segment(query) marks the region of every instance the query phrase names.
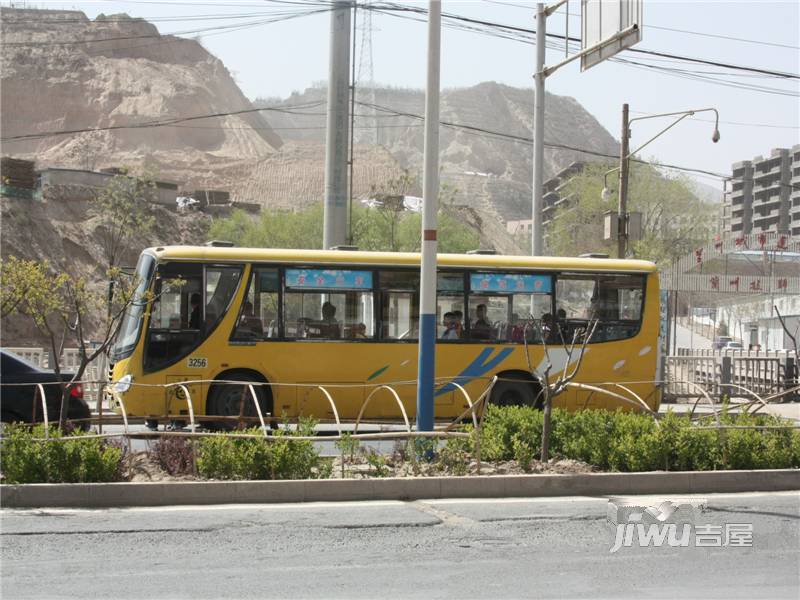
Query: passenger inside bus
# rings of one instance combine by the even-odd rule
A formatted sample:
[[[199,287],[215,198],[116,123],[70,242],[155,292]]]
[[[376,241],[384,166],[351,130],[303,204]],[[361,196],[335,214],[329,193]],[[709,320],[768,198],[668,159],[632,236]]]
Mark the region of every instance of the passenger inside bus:
[[[322,306],[322,318],[319,324],[319,337],[331,339],[338,339],[341,335],[340,325],[335,318],[336,308],[331,302],[325,301]]]
[[[476,319],[471,325],[470,333],[473,339],[492,339],[492,328],[491,324],[487,319],[487,308],[486,304],[479,304],[476,308]]]
[[[441,339],[448,340],[454,340],[459,339],[458,324],[456,314],[453,312],[446,312],[443,318],[443,323],[444,330],[441,335]]]

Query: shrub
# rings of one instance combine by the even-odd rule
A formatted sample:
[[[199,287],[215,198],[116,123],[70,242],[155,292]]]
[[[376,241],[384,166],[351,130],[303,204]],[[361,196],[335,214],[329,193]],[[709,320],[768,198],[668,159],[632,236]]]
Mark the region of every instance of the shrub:
[[[14,484],[35,483],[85,483],[118,481],[121,477],[121,468],[123,449],[99,438],[80,438],[81,432],[77,430],[65,435],[70,439],[62,441],[44,441],[45,431],[44,425],[38,425],[32,428],[24,425],[10,424],[5,427],[2,449],[2,469],[6,483]],[[59,430],[53,426],[48,434],[54,438],[60,435]]]
[[[513,458],[513,445],[516,438],[529,443],[534,447],[540,447],[543,419],[541,411],[526,407],[498,407],[494,405],[489,405],[481,432],[481,450],[482,458],[489,460],[509,460]],[[554,410],[554,422],[558,411]]]
[[[437,457],[440,469],[447,473],[458,476],[466,475],[468,471],[470,456],[474,441],[470,438],[458,437],[456,438],[448,438],[443,446],[440,447]],[[471,425],[467,429],[472,430]]]
[[[621,471],[745,469],[787,468],[800,467],[800,431],[789,429],[701,429],[686,416],[667,412],[657,423],[648,415],[619,411],[613,412],[597,410],[569,412],[555,408],[552,412],[551,450],[553,455],[582,461],[604,470]],[[541,446],[542,413],[531,408],[490,406],[481,433],[482,457],[487,460],[518,460],[523,468]],[[788,422],[774,416],[741,414],[721,417],[722,424],[741,426],[783,426]]]
[[[313,432],[314,425],[313,421],[307,420],[302,422],[296,433],[285,429],[275,431],[271,440],[261,438],[243,437],[244,434],[261,436],[261,431],[257,429],[246,430],[228,435],[222,435],[203,438],[199,444],[197,460],[197,466],[200,476],[208,478],[233,480],[288,479],[299,479],[330,476],[330,467],[329,462],[321,460],[312,442],[307,440],[290,440],[291,437],[305,436]]]
[[[385,477],[390,473],[386,464],[386,458],[381,454],[377,452],[372,448],[368,448],[363,451],[364,457],[372,469],[372,474],[377,477]]]
[[[341,475],[343,479],[345,476],[345,465],[348,460],[351,464],[354,460],[355,453],[359,450],[360,446],[359,440],[352,437],[353,433],[345,432],[341,434],[340,440],[335,442],[335,447],[341,452]]]
[[[148,446],[148,453],[153,460],[165,471],[171,475],[183,475],[192,474],[194,471],[193,462],[193,442],[187,438],[181,437],[167,437],[156,440],[153,444]]]
[[[535,454],[535,450],[531,443],[520,438],[515,438],[513,444],[514,457],[521,469],[525,472],[529,472],[531,469],[531,464],[534,459]]]

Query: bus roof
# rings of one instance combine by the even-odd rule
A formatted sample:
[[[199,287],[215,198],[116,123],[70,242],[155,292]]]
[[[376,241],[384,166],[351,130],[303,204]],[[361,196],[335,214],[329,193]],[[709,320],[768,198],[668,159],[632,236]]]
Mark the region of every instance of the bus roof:
[[[145,249],[159,260],[197,260],[207,262],[241,262],[313,264],[348,265],[377,265],[396,266],[400,265],[417,266],[420,262],[420,253],[336,250],[281,249],[201,246],[165,246]],[[650,261],[596,258],[502,255],[480,254],[437,254],[438,266],[476,268],[484,267],[497,268],[586,271],[596,271],[653,273],[657,271],[656,265]]]

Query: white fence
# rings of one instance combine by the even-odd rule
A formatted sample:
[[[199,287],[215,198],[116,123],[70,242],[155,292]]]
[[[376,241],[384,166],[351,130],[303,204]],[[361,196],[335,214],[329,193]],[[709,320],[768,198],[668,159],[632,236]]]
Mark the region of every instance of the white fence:
[[[746,395],[743,390],[767,395],[776,393],[796,387],[799,381],[797,360],[793,352],[754,352],[735,350],[698,350],[678,349],[678,356],[670,356],[666,358],[667,374],[666,395],[674,397],[689,397],[696,396],[696,383],[713,396],[720,397],[725,396],[734,397]],[[786,400],[796,399],[796,394]]]

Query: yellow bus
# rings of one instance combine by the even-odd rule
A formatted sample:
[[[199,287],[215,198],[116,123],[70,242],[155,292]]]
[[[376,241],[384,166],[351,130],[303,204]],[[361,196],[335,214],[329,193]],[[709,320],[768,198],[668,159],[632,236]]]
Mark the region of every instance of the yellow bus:
[[[355,419],[368,395],[377,387],[391,384],[411,419],[416,415],[420,254],[332,250],[245,249],[210,243],[206,246],[175,246],[144,249],[136,267],[139,298],[152,298],[129,306],[112,351],[112,378],[130,416],[150,418],[188,414],[187,402],[180,388],[159,386],[184,381],[196,381],[188,387],[195,415],[253,416],[255,407],[241,386],[214,384],[214,380],[270,383],[256,388],[263,412],[290,419],[302,414],[325,420],[333,417],[333,407],[316,385],[323,385],[332,396],[341,419]],[[489,401],[502,405],[540,405],[542,389],[533,373],[543,371],[545,342],[556,375],[570,358],[568,342],[584,333],[590,321],[598,320],[574,382],[636,382],[614,391],[625,396],[638,395],[652,410],[658,410],[659,292],[656,265],[645,261],[592,258],[532,257],[477,254],[442,254],[438,258],[435,418],[456,418],[468,405],[457,383],[475,400],[496,374],[499,378]],[[572,388],[556,398],[553,405],[573,409],[631,407],[629,403],[608,395]],[[381,390],[369,404],[364,418],[400,418],[400,408],[389,392]],[[182,285],[172,288],[164,283],[180,279]]]

